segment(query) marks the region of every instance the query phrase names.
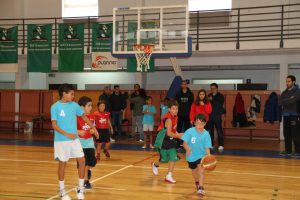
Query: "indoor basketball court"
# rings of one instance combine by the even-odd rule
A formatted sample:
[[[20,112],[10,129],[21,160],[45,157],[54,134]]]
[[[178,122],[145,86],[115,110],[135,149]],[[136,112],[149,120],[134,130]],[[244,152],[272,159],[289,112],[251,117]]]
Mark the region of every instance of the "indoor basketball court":
[[[200,199],[215,200],[300,200],[300,162],[299,158],[300,102],[296,94],[291,96],[288,103],[281,99],[284,92],[299,91],[296,78],[300,78],[300,52],[299,23],[300,1],[248,2],[241,0],[216,1],[211,5],[202,0],[154,1],[147,0],[135,1],[97,0],[81,1],[74,4],[67,0],[61,1],[48,0],[44,2],[6,0],[0,9],[0,173],[1,179],[0,200],[47,199],[127,200],[131,199],[158,200]],[[191,119],[191,105],[203,105],[211,105],[209,113],[206,108],[197,114],[208,113],[201,122],[206,131],[200,132],[214,137],[210,146],[201,146],[206,153],[198,159],[197,170],[204,168],[205,174],[204,185],[194,180],[189,159],[185,152],[191,150],[190,143],[175,141],[168,131],[177,130],[172,134],[184,134],[191,129],[197,130],[196,117]],[[79,138],[92,140],[93,149],[101,143],[110,143],[110,149],[106,147],[99,152],[93,150],[92,156],[98,163],[90,169],[92,175],[86,180],[87,174],[80,178],[80,164],[74,159],[63,161],[54,146],[59,142],[74,141]],[[74,138],[70,140],[69,132],[55,124],[60,118],[55,118],[53,107],[58,101],[63,105],[74,101],[81,111],[69,111],[77,124]],[[178,161],[170,160],[156,167],[155,161],[163,161],[162,148],[154,145],[161,127],[167,131],[161,142],[165,142],[166,138],[174,143]],[[96,127],[98,118],[84,120],[88,129],[80,129],[77,117],[86,116],[97,111],[108,115],[106,125],[108,141],[97,142],[102,133],[102,128]],[[177,127],[182,107],[180,103],[189,101],[187,96],[178,99],[178,94],[184,90],[184,83],[193,97],[188,109],[188,127],[182,123],[179,132]],[[210,126],[215,108],[213,104],[214,89],[219,90],[223,97],[219,122],[221,129],[212,125],[213,134],[209,133]],[[140,131],[139,122],[147,125],[144,117],[148,114],[152,116],[152,130],[146,130],[154,140],[153,145],[148,143],[146,131]],[[77,158],[85,157],[84,167],[88,166],[85,148],[86,143],[81,143]],[[66,169],[62,180],[58,181],[58,163],[66,163]],[[165,108],[165,100],[178,102],[176,114],[171,113],[172,106]],[[88,97],[90,109],[88,114],[85,109],[86,104],[79,104],[82,97]],[[237,110],[244,110],[246,126],[242,122]],[[215,159],[202,163],[206,154],[212,154]],[[59,91],[66,82],[71,89],[67,91]],[[176,183],[170,183],[167,178],[170,172]],[[284,109],[295,104],[296,112]],[[63,101],[70,91],[74,92],[68,101]],[[162,114],[163,109],[168,109],[169,119]],[[105,94],[107,89],[108,100],[103,101],[100,97]],[[59,134],[65,136],[67,140],[56,140]],[[155,113],[148,112],[149,106],[154,106]],[[96,10],[87,10],[87,14],[82,12],[90,6]],[[63,109],[57,116],[66,117]],[[135,115],[137,104],[142,109]],[[170,166],[172,162],[176,163],[173,172]],[[78,16],[70,14],[73,7]],[[117,101],[112,100],[112,95],[119,96]],[[201,92],[205,92],[205,99],[201,100]],[[154,167],[158,168],[158,175],[154,175]],[[294,117],[288,124],[286,117]],[[86,188],[86,181],[91,184],[91,188]],[[136,97],[142,98],[140,106]],[[148,95],[141,96],[141,89]],[[72,120],[61,124],[70,125]],[[77,197],[81,191],[84,198]],[[100,111],[101,104],[107,107]],[[198,193],[205,188],[205,194]],[[289,78],[293,85],[289,87]],[[85,131],[83,138],[80,131]],[[79,186],[84,179],[84,186]],[[199,4],[205,7],[202,11]]]
[[[206,196],[202,199],[298,199],[299,195],[299,161],[298,159],[283,159],[278,157],[276,153],[279,146],[276,142],[265,142],[262,150],[263,142],[254,142],[250,149],[243,148],[239,149],[232,144],[240,140],[228,140],[228,148],[230,151],[224,155],[215,155],[218,161],[216,170],[206,173]],[[174,173],[177,183],[173,184],[164,183],[164,175],[167,170],[167,165],[161,165],[158,177],[153,175],[151,169],[151,161],[158,159],[158,154],[154,151],[140,151],[140,145],[128,144],[114,144],[113,149],[121,149],[111,151],[111,158],[101,160],[93,170],[93,175],[92,179],[93,189],[86,192],[85,199],[127,199],[136,198],[151,199],[155,198],[160,199],[199,199],[194,187],[190,170],[184,160],[184,154],[179,155],[183,158],[176,165]],[[33,146],[29,146],[27,139],[16,139],[20,142],[13,142],[9,145],[1,145],[1,176],[5,185],[1,190],[1,199],[59,199],[57,195],[57,184],[56,169],[57,163],[53,158],[53,148],[50,143],[40,139],[34,142]],[[74,160],[68,163],[66,177],[66,188],[71,197],[75,199],[75,189],[77,181],[77,174],[76,163]],[[249,145],[243,139],[241,145]],[[12,143],[21,143],[16,145]]]

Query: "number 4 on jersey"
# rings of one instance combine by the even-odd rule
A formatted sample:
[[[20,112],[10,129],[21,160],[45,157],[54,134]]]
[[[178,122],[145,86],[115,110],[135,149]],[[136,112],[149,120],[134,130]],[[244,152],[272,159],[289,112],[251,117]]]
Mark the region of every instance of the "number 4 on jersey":
[[[64,110],[61,110],[60,115],[61,117],[65,117],[66,116]]]

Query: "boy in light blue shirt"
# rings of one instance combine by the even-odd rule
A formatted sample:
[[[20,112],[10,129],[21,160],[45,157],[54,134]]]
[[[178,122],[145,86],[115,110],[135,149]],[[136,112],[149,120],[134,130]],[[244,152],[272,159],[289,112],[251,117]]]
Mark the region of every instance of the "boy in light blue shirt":
[[[78,138],[77,125],[77,116],[81,116],[84,121],[97,133],[98,133],[94,126],[84,114],[83,110],[81,108],[77,103],[73,102],[74,96],[74,90],[71,84],[62,84],[59,88],[58,92],[61,99],[55,103],[51,107],[51,117],[52,125],[55,134],[54,139],[54,151],[55,157],[59,162],[58,168],[59,190],[60,188],[59,195],[62,200],[69,200],[71,199],[65,190],[64,179],[65,169],[69,158],[76,158],[78,163],[79,184],[76,190],[78,200],[79,199],[84,199],[84,189],[85,161],[83,150],[81,146],[80,142]]]
[[[210,148],[212,147],[210,135],[204,128],[206,124],[206,116],[202,114],[197,114],[194,119],[194,121],[195,127],[189,128],[184,134],[181,138],[184,141],[183,146],[185,148],[186,152],[186,159],[188,163],[190,169],[192,169],[192,174],[197,188],[197,192],[200,196],[205,194],[203,185],[204,183],[204,179],[205,171],[203,167],[201,165],[201,159],[206,155],[210,155]]]
[[[165,97],[164,100],[165,101],[160,104],[161,114],[161,120],[165,114],[169,111],[168,105],[168,101],[171,100],[167,97]]]
[[[153,139],[154,121],[154,116],[156,113],[156,109],[154,105],[152,105],[152,98],[153,97],[150,96],[146,97],[146,105],[143,106],[143,111],[144,115],[143,118],[143,123],[144,141],[144,146],[141,148],[146,148],[147,146],[147,136],[149,135],[150,140],[150,144],[149,147],[153,149],[155,147],[152,145]]]

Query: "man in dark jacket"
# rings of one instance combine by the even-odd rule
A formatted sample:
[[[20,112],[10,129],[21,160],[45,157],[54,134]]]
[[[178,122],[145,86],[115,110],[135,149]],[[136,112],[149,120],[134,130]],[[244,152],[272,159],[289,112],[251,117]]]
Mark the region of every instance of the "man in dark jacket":
[[[194,101],[194,96],[190,89],[188,88],[188,84],[187,80],[182,80],[181,86],[181,90],[176,94],[175,99],[178,103],[178,117],[177,130],[179,133],[183,132],[189,128],[191,126],[189,117],[190,113],[191,106]]]
[[[122,120],[122,113],[126,107],[126,99],[124,95],[122,94],[121,94],[119,85],[115,85],[114,87],[114,91],[110,97],[111,111],[113,126],[115,135],[121,135],[122,131],[122,126],[121,128]]]
[[[211,83],[213,84],[210,84],[211,93],[208,96],[211,102],[212,108],[212,112],[209,118],[208,125],[209,132],[211,137],[212,145],[213,147],[214,145],[214,130],[216,127],[216,129],[218,136],[218,149],[219,151],[223,151],[224,149],[224,142],[222,126],[222,116],[225,112],[224,105],[224,95],[219,92],[218,91],[218,85],[215,83]]]
[[[105,109],[107,112],[111,112],[110,97],[110,90],[108,86],[105,86],[104,89],[103,93],[100,95],[98,100],[100,101],[102,101],[100,100],[105,101],[106,105]]]
[[[130,103],[130,109],[132,113],[132,132],[133,133],[129,134],[129,138],[133,138],[133,137],[137,131],[138,132],[143,131],[141,130],[136,130],[136,129],[141,126],[137,126],[137,120],[136,115],[134,115],[135,106],[136,102],[135,101]],[[134,98],[139,96],[140,85],[138,84],[134,84],[134,91],[130,96],[130,98]]]
[[[282,93],[279,99],[279,103],[282,107],[283,123],[283,131],[285,143],[285,151],[279,153],[281,154],[279,155],[288,156],[292,155],[292,142],[294,142],[295,150],[294,156],[299,157],[300,155],[300,132],[299,134],[300,126],[300,112],[299,108],[300,98],[300,93],[299,86],[295,84],[296,80],[295,76],[291,75],[289,75],[286,79],[286,84],[287,88]]]

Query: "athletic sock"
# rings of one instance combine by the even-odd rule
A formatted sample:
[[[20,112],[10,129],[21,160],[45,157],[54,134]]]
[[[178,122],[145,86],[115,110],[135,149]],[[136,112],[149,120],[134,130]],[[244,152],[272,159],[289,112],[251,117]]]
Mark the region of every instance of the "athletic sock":
[[[79,186],[81,189],[84,185],[84,179],[79,179]]]
[[[65,188],[64,181],[59,181],[59,189],[62,190]]]

